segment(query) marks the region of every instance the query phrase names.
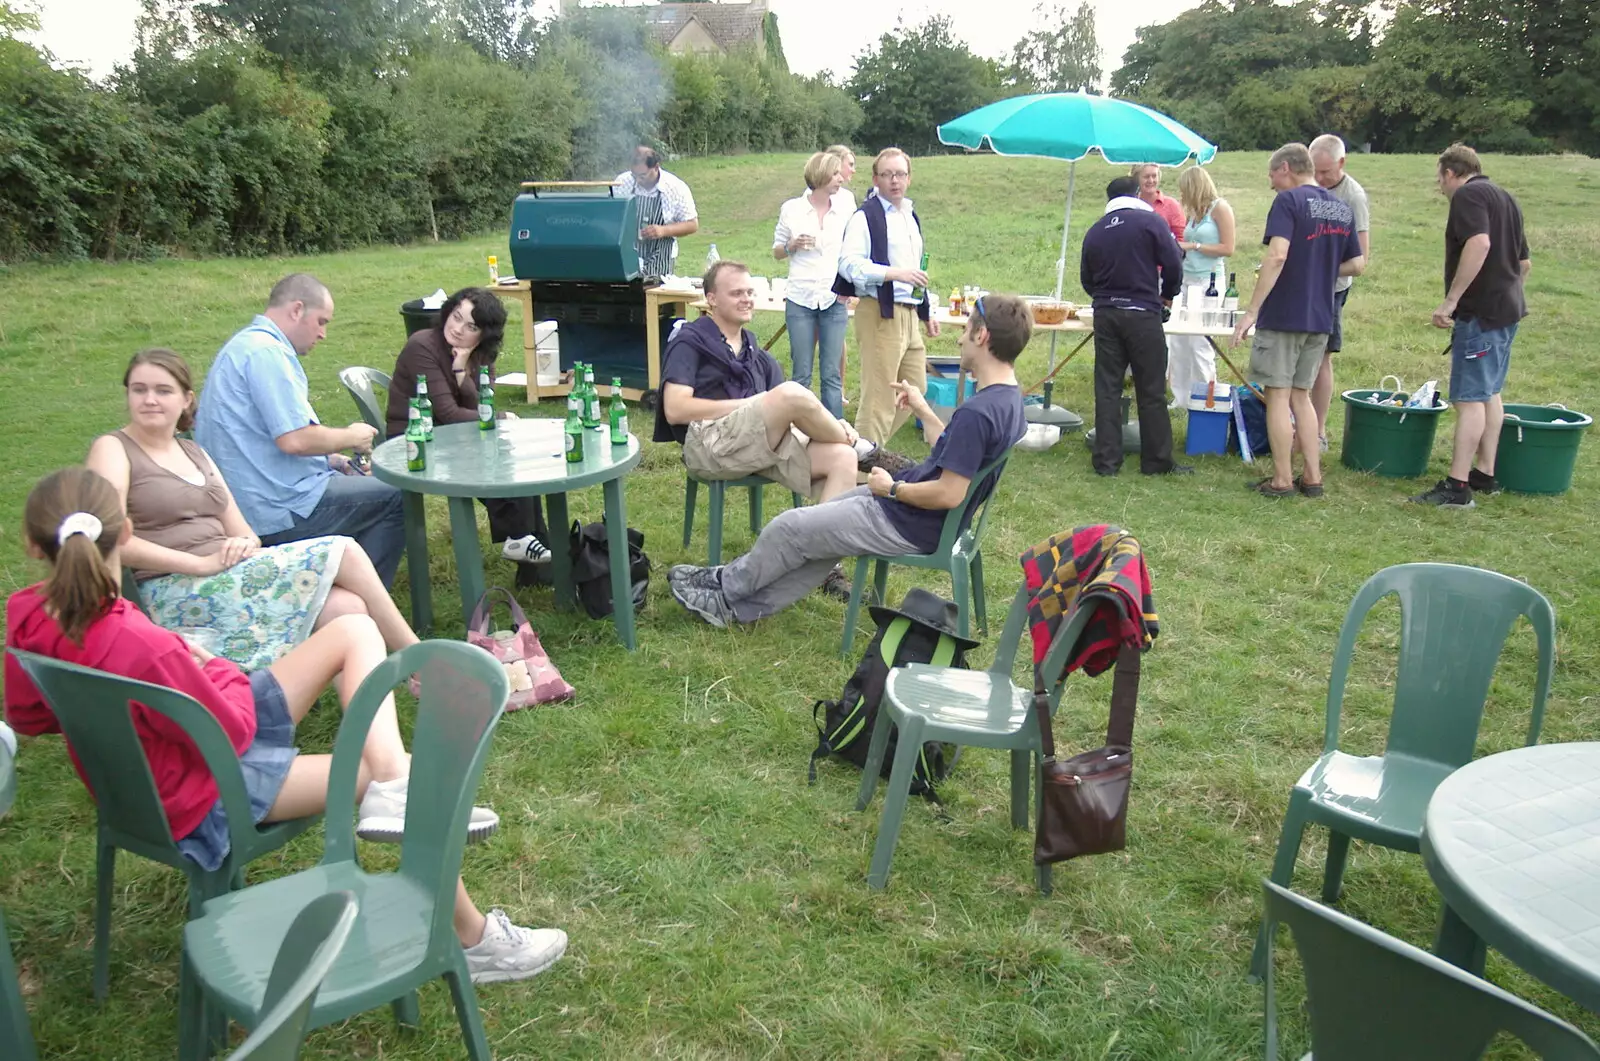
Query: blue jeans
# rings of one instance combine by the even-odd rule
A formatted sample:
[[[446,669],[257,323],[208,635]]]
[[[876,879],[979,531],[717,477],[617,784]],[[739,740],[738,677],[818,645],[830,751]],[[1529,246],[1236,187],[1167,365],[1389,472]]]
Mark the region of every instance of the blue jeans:
[[[386,588],[392,588],[405,544],[403,512],[401,491],[368,475],[335,475],[328,479],[323,496],[308,517],[296,519],[290,529],[261,537],[263,545],[274,545],[332,534],[341,534],[354,538],[367,554]]]
[[[820,355],[821,400],[826,409],[837,418],[843,416],[841,368],[848,316],[845,304],[837,300],[825,310],[810,309],[785,300],[785,315],[790,344],[794,381],[809,389],[811,382],[814,350]]]

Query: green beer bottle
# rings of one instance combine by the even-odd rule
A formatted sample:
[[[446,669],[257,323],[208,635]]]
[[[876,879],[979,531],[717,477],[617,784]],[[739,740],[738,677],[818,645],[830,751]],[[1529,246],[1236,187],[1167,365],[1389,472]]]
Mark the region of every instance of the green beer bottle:
[[[568,406],[564,429],[565,455],[568,464],[582,463],[584,457],[583,425],[579,413],[580,400],[576,392],[568,395]]]
[[[924,286],[920,285],[914,285],[911,291],[911,295],[913,299],[920,302],[925,296],[926,292]],[[922,272],[926,273],[929,263],[929,257],[926,252],[921,255],[920,264],[920,268]]]
[[[488,366],[484,365],[479,368],[478,389],[478,405],[479,427],[483,432],[496,429],[494,401],[494,390]]]
[[[585,367],[582,422],[586,428],[598,428],[602,426],[601,413],[601,400],[595,382],[593,366],[587,365]]]
[[[404,435],[407,455],[407,467],[409,471],[421,471],[426,469],[426,454],[427,440],[424,434],[422,417],[417,405],[414,401],[408,410],[407,428]]]
[[[614,377],[612,384],[612,395],[608,410],[610,443],[614,446],[626,445],[629,433],[627,416],[620,377]]]
[[[414,403],[419,410],[424,440],[429,442],[433,441],[434,435],[433,405],[428,395],[427,382],[425,375],[418,375],[417,380],[417,393]]]

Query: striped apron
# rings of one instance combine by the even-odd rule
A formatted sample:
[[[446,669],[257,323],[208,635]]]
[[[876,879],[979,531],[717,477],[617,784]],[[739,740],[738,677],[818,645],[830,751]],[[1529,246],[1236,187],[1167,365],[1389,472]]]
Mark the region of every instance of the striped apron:
[[[661,239],[638,239],[637,244],[641,276],[654,278],[665,276],[672,273],[674,238],[669,237]],[[640,229],[648,225],[665,224],[662,197],[658,190],[651,194],[636,196]]]

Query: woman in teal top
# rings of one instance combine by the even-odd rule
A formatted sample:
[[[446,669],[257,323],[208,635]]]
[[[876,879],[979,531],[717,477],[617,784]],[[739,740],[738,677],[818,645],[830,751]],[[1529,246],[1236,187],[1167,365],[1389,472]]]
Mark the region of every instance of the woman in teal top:
[[[1219,197],[1208,173],[1200,166],[1184,170],[1179,181],[1180,198],[1187,220],[1184,236],[1179,245],[1183,253],[1184,286],[1199,285],[1203,291],[1214,275],[1219,293],[1227,287],[1227,258],[1234,252],[1235,220],[1231,205]],[[1214,352],[1204,336],[1168,336],[1168,378],[1174,394],[1173,408],[1182,408],[1195,383],[1205,383],[1215,379]]]

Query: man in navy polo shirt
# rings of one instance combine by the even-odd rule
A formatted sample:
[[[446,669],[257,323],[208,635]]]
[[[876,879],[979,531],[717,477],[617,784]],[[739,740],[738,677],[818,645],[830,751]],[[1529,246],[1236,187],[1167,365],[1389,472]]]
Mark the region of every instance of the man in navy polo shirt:
[[[1269,159],[1269,180],[1277,194],[1268,215],[1263,242],[1267,248],[1248,308],[1238,319],[1231,343],[1236,346],[1258,324],[1251,349],[1250,373],[1265,389],[1269,440],[1274,474],[1249,485],[1264,496],[1277,498],[1295,495],[1297,490],[1309,497],[1322,497],[1323,489],[1317,421],[1311,395],[1335,321],[1334,290],[1338,277],[1360,275],[1365,265],[1351,208],[1316,182],[1311,154],[1305,145],[1293,142],[1278,149]],[[1304,475],[1296,480],[1292,468],[1292,451],[1296,435],[1304,462]]]
[[[668,574],[671,593],[687,610],[714,626],[753,622],[783,609],[820,586],[841,559],[852,556],[929,554],[937,547],[947,513],[963,504],[975,476],[1006,453],[1026,430],[1022,398],[1013,366],[1032,333],[1031,313],[1021,298],[990,294],[976,302],[960,342],[962,366],[977,379],[978,392],[955,409],[947,426],[933,414],[920,390],[899,380],[894,387],[898,406],[918,416],[933,451],[923,463],[897,473],[874,467],[867,482],[825,503],[784,511],[763,529],[749,553],[721,567],[674,566]],[[988,497],[994,485],[992,475],[976,489],[967,516]]]

